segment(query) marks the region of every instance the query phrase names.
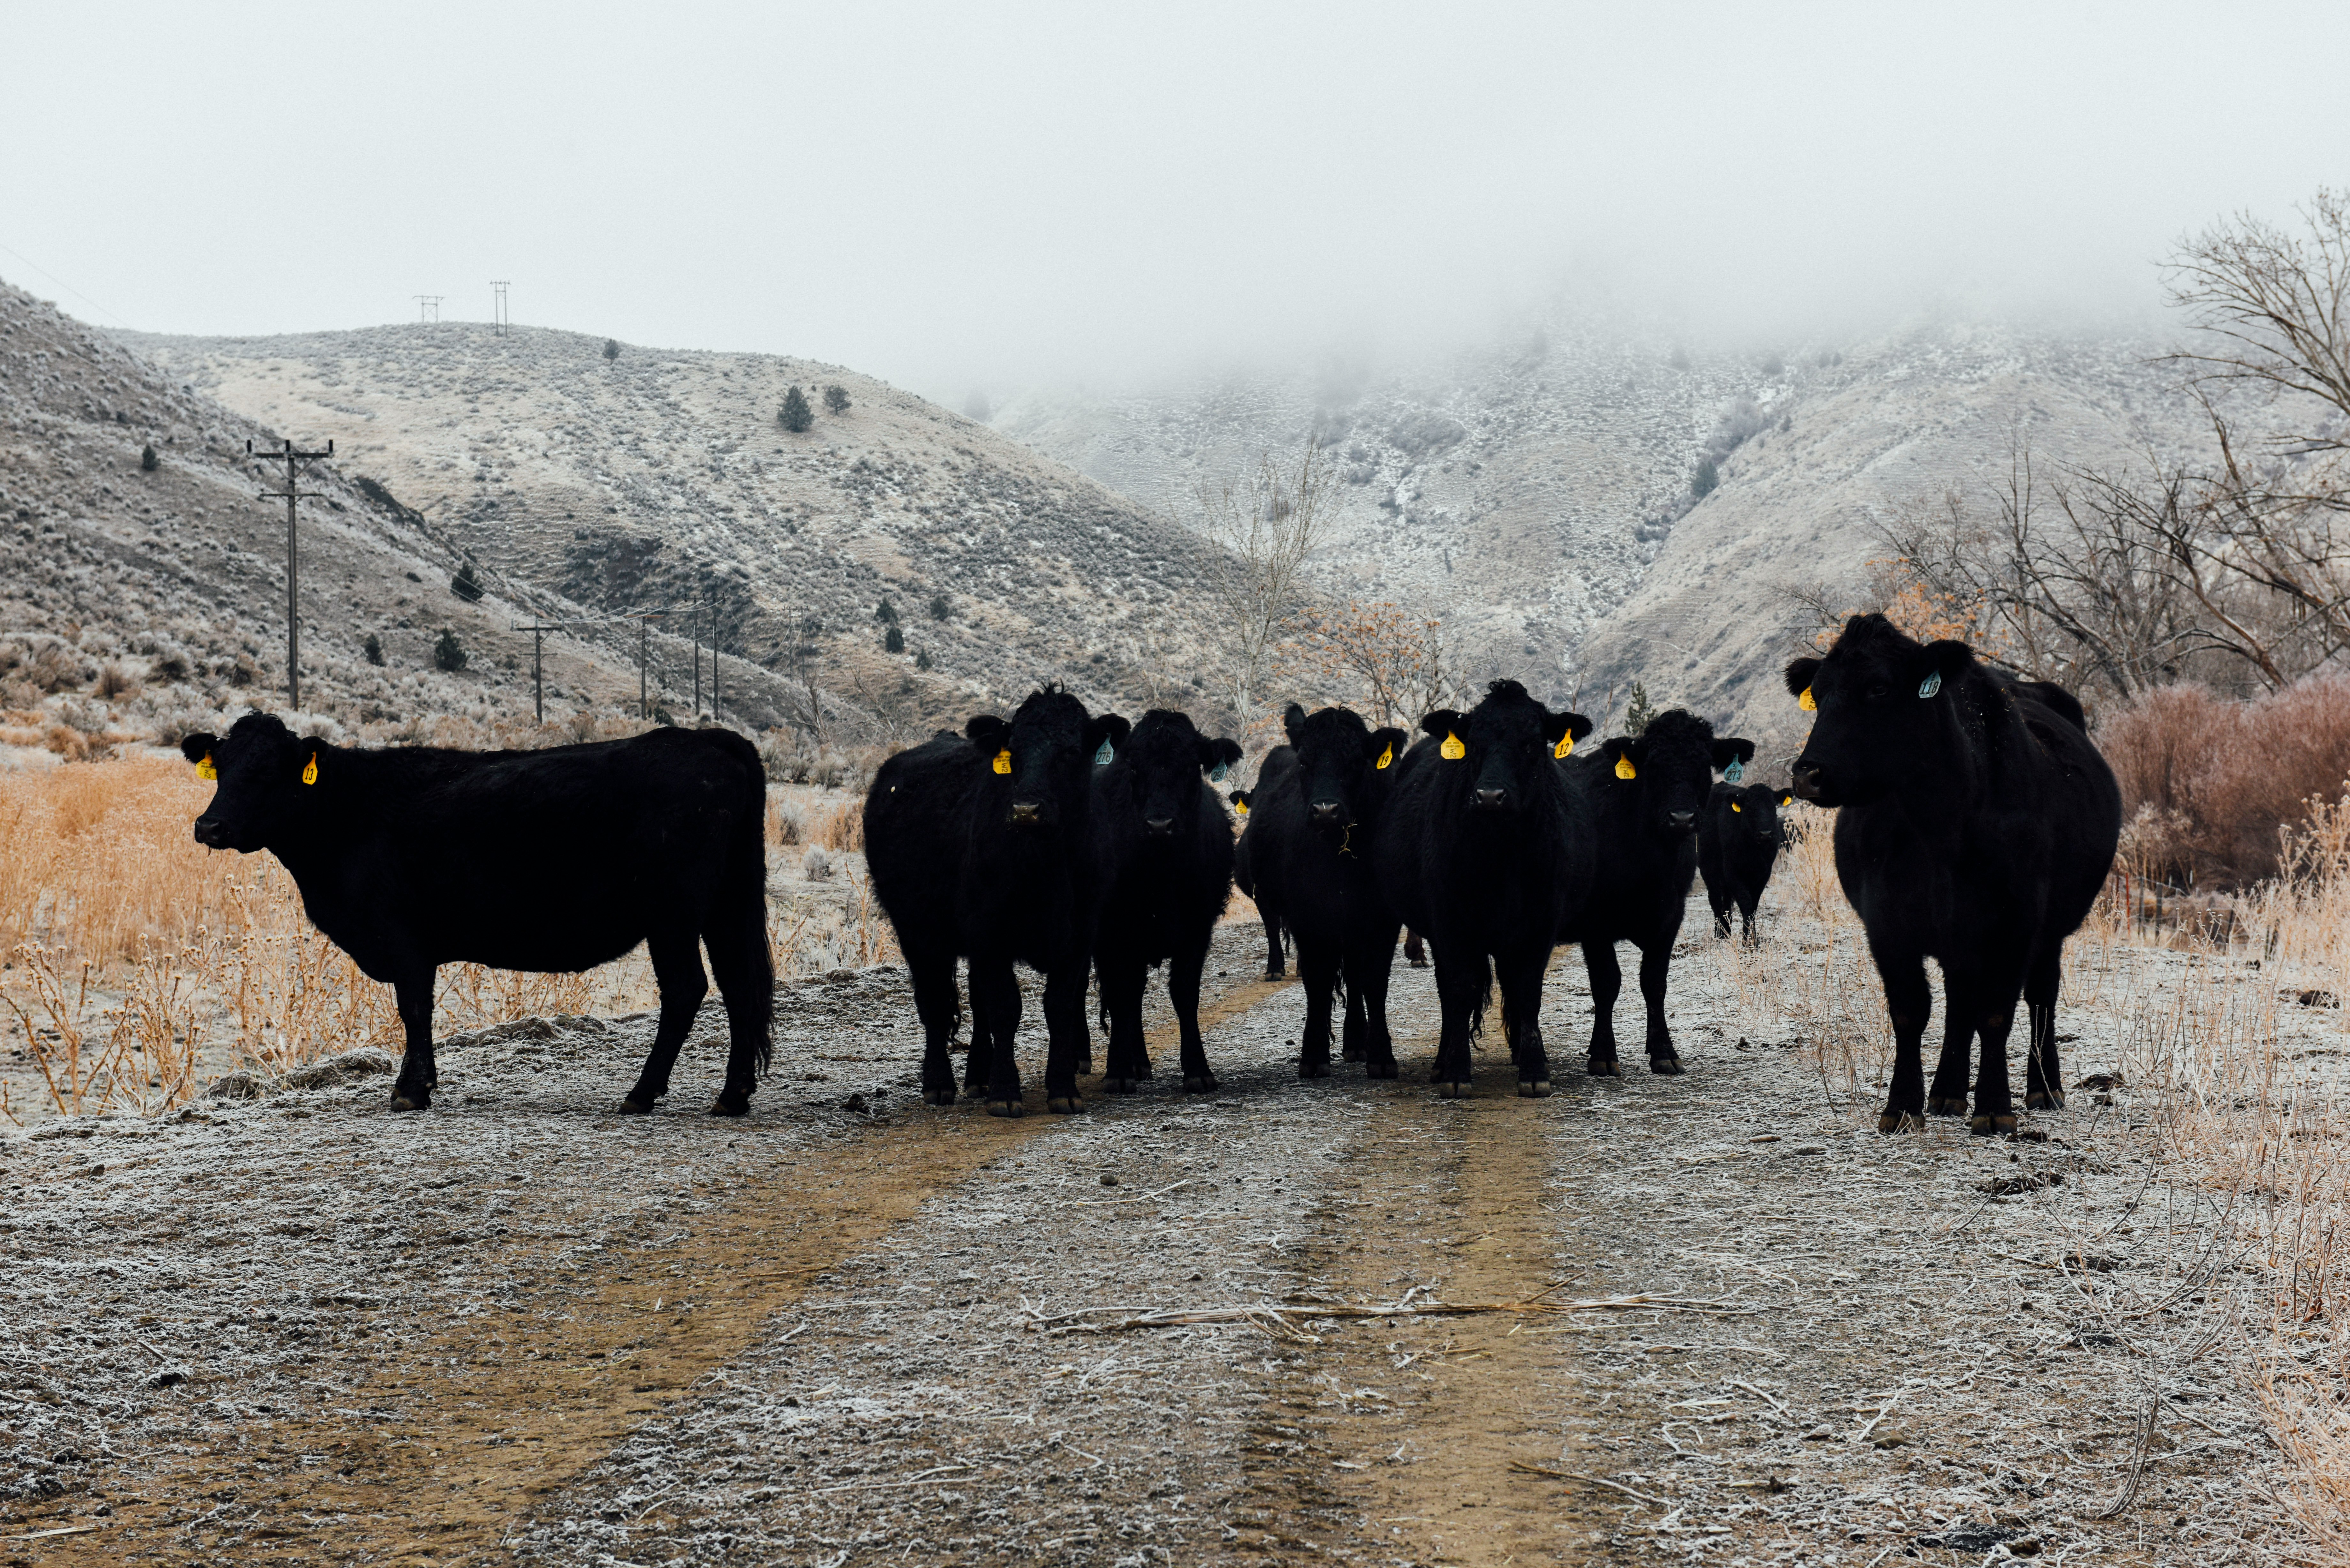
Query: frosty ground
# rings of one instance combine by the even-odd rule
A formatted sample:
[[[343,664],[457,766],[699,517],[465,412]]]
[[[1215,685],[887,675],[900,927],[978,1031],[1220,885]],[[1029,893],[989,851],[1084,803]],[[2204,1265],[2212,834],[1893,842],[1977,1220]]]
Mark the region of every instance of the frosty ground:
[[[1544,1011],[1560,1093],[1523,1101],[1490,1033],[1472,1099],[1433,1097],[1434,987],[1399,961],[1393,1007],[1402,1081],[1295,1077],[1301,992],[1263,981],[1253,926],[1220,931],[1206,1023],[1220,1094],[1182,1096],[1164,1012],[1153,1016],[1162,1075],[1132,1099],[1090,1095],[1087,1115],[1003,1120],[918,1103],[919,1037],[898,970],[841,971],[780,997],[777,1067],[745,1123],[701,1116],[723,1069],[723,1017],[705,1012],[662,1116],[614,1116],[652,1021],[536,1020],[452,1042],[431,1114],[390,1114],[386,1058],[354,1053],[251,1102],[213,1098],[176,1121],[56,1124],[1,1144],[0,1562],[474,1563],[1888,1563],[2268,1561],[2281,1536],[2267,1430],[2227,1322],[2243,1274],[2200,1190],[2157,1163],[2125,1085],[2032,1120],[2046,1143],[1875,1133],[1875,1094],[1814,1042],[1754,1033],[1752,981],[1760,967],[1856,983],[1792,919],[1747,959],[1713,942],[1699,903],[1673,976],[1686,1077],[1574,1075],[1589,1015],[1579,958],[1560,956]],[[2117,993],[2070,1010],[2077,1081],[2137,1001]],[[1604,1306],[1344,1320],[1327,1303],[1611,1303]],[[1270,1304],[1287,1316],[1087,1332],[1133,1312]]]

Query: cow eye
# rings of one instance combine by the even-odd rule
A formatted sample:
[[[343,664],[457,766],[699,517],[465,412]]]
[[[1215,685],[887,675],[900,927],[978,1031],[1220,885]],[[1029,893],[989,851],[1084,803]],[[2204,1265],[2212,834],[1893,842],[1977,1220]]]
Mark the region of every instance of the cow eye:
[[[1880,681],[1870,686],[1867,695],[1871,701],[1882,700],[1889,694],[1889,686]]]

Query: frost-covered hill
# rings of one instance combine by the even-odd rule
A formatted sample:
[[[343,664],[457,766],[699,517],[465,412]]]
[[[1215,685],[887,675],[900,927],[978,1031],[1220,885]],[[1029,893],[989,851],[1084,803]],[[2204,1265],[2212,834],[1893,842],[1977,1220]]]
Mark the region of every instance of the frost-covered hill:
[[[1753,733],[1799,734],[1773,673],[1809,628],[1788,591],[1825,582],[1854,589],[1876,547],[1869,524],[1893,506],[1988,483],[2020,437],[2043,459],[2085,464],[2121,464],[2151,444],[2175,451],[2198,440],[2199,422],[2154,358],[2164,345],[2147,335],[2052,332],[1927,319],[1875,341],[1801,346],[1782,355],[1713,353],[1658,329],[1558,321],[1518,342],[1419,370],[1260,376],[1122,396],[1031,391],[1005,401],[993,425],[1140,500],[1177,509],[1200,482],[1227,475],[1264,448],[1294,450],[1311,434],[1325,441],[1343,472],[1336,538],[1315,563],[1316,586],[1334,593],[1394,600],[1444,618],[1478,673],[1520,673],[1543,692],[1619,715],[1631,682]],[[1690,477],[1705,455],[1718,459],[1720,487],[1692,505]]]

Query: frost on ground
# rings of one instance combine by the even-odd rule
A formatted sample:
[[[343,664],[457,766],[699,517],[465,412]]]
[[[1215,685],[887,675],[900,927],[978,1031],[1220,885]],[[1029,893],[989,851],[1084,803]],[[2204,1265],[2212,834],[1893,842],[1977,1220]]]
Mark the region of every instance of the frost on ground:
[[[433,1113],[392,1116],[379,1073],[207,1102],[184,1121],[62,1126],[0,1146],[11,1200],[0,1299],[0,1476],[10,1550],[26,1561],[697,1563],[1700,1562],[2266,1561],[2289,1540],[2270,1495],[2278,1466],[2230,1317],[2260,1285],[2201,1191],[2155,1159],[2129,1085],[2034,1120],[2047,1143],[1972,1140],[1957,1126],[1880,1138],[1866,1065],[1775,1025],[1757,968],[1854,983],[1794,921],[1754,958],[1693,938],[1675,971],[1672,1012],[1690,1075],[1595,1081],[1561,1072],[1555,1098],[1521,1101],[1490,1038],[1475,1099],[1432,1099],[1433,986],[1399,961],[1393,1007],[1403,1081],[1294,1077],[1299,992],[1257,982],[1254,929],[1227,927],[1212,966],[1209,1044],[1223,1091],[1188,1098],[1166,1076],[1073,1119],[920,1106],[917,1035],[899,974],[886,968],[785,990],[775,1073],[743,1124],[701,1116],[723,1067],[720,1015],[704,1016],[664,1116],[615,1117],[651,1021],[550,1020],[478,1034],[448,1048]],[[2123,988],[2068,1003],[2075,1079],[2105,1071],[2148,992]],[[1088,1333],[1070,1312],[1285,1304],[1287,1316]],[[1561,1069],[1579,1062],[1588,1013],[1578,958],[1554,969],[1545,1030]],[[1610,1301],[1581,1311],[1336,1319],[1315,1303],[1500,1303]]]

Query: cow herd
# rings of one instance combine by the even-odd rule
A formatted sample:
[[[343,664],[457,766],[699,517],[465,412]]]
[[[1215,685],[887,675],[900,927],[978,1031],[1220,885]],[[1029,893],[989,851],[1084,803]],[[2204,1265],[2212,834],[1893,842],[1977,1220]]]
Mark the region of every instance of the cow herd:
[[[1291,708],[1251,790],[1218,794],[1242,748],[1157,709],[1132,725],[1055,687],[888,759],[870,785],[862,820],[871,884],[899,938],[925,1044],[922,1097],[935,1106],[972,1096],[998,1116],[1021,1115],[1019,964],[1043,976],[1047,1107],[1074,1113],[1093,1059],[1089,991],[1107,1031],[1102,1089],[1129,1095],[1153,1074],[1140,1023],[1149,971],[1165,965],[1185,1091],[1217,1089],[1197,1017],[1209,943],[1236,881],[1263,918],[1269,977],[1281,976],[1292,943],[1306,1003],[1296,1071],[1326,1076],[1333,1051],[1376,1079],[1399,1075],[1386,1001],[1399,937],[1431,952],[1441,1023],[1431,1081],[1446,1097],[1469,1090],[1472,1045],[1496,1000],[1520,1096],[1553,1093],[1541,1020],[1544,975],[1556,945],[1582,946],[1594,1011],[1585,1071],[1617,1075],[1618,942],[1637,947],[1650,1071],[1682,1072],[1666,1009],[1668,971],[1694,877],[1703,872],[1717,933],[1752,936],[1754,909],[1785,838],[1778,810],[1794,796],[1835,808],[1835,862],[1883,980],[1897,1046],[1884,1131],[1973,1109],[1977,1132],[2015,1129],[2005,1050],[2017,1000],[2028,1005],[2026,1106],[2063,1105],[2054,1016],[2064,940],[2085,919],[2112,864],[2120,796],[2070,694],[1993,670],[1961,642],[1916,643],[1880,616],[1854,617],[1827,653],[1788,667],[1788,692],[1815,718],[1787,791],[1746,781],[1755,746],[1679,709],[1594,745],[1588,718],[1548,708],[1513,680],[1495,680],[1472,709],[1428,712],[1414,735],[1337,708]],[[629,740],[516,753],[335,748],[250,713],[224,736],[190,735],[182,751],[219,787],[194,830],[208,846],[275,853],[296,879],[311,919],[370,976],[395,986],[408,1044],[393,1107],[430,1106],[433,973],[444,962],[576,972],[646,943],[661,992],[660,1023],[625,1112],[652,1110],[707,988],[705,949],[730,1017],[731,1055],[715,1113],[743,1115],[770,1053],[772,970],[764,939],[764,781],[755,750],[731,732],[662,730]],[[1930,956],[1945,978],[1945,1041],[1929,1092],[1921,1073]],[[966,963],[970,1052],[959,1083],[951,1051],[965,1012],[957,963]]]

